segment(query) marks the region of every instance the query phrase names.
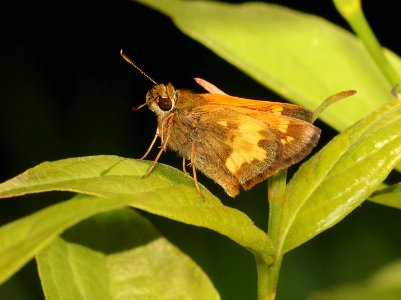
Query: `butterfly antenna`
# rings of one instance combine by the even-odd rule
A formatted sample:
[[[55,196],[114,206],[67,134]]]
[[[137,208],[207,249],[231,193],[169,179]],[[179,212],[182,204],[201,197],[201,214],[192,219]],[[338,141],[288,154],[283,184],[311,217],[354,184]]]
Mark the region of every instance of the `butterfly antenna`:
[[[135,68],[143,75],[153,83],[156,85],[157,85],[156,81],[154,80],[148,75],[137,66],[123,51],[121,48],[120,52],[120,56],[121,55],[123,59]]]

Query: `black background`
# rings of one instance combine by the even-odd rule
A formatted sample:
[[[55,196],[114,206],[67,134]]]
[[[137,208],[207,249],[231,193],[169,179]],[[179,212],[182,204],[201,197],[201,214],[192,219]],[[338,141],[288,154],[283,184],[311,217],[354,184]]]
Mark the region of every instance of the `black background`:
[[[230,94],[251,98],[283,100],[199,44],[180,32],[168,18],[153,10],[131,1],[87,2],[66,1],[54,3],[12,2],[0,10],[1,23],[0,58],[0,181],[6,180],[43,161],[89,155],[106,154],[137,158],[144,153],[154,134],[156,122],[153,114],[146,109],[132,113],[131,106],[144,103],[146,91],[153,85],[120,58],[119,53],[121,47],[147,73],[158,82],[171,81],[175,86],[199,90],[191,78],[198,76],[207,79]],[[400,215],[396,210],[367,203],[333,229],[286,256],[280,286],[281,299],[301,299],[310,292],[350,280],[362,280],[383,264],[399,257],[401,236],[395,233]],[[207,231],[186,226],[152,216],[148,216],[168,238],[193,257],[208,273],[224,299],[244,299],[255,294],[255,272],[251,255],[228,240]],[[401,53],[401,46],[398,41],[399,12],[391,6],[395,2],[385,1],[365,1],[364,10],[371,25],[382,44],[397,53]],[[228,204],[244,211],[260,226],[264,226],[267,207],[262,203],[255,203],[256,196],[265,193],[265,183],[235,200],[229,200],[220,188],[202,176],[201,180]],[[9,299],[42,299],[41,291],[34,273],[35,265],[30,263],[13,280],[0,287],[0,295],[8,295]],[[4,200],[0,204],[0,223],[4,224],[52,203],[50,195],[47,200],[36,196],[28,203],[19,199]],[[331,1],[270,1],[317,15],[348,29],[347,25],[336,11]],[[181,160],[169,152],[160,161],[180,168]],[[331,138],[336,132],[320,123],[323,129],[323,141]]]

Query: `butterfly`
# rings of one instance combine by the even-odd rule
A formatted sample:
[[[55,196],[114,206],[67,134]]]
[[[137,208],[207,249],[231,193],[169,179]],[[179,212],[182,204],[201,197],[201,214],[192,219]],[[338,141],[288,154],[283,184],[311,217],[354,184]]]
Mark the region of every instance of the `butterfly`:
[[[160,139],[160,149],[153,163],[149,168],[144,177],[151,173],[162,153],[168,150],[176,152],[183,160],[183,170],[186,174],[186,161],[190,162],[196,189],[201,194],[200,186],[197,180],[196,169],[219,184],[229,196],[234,197],[239,194],[240,188],[247,190],[279,171],[298,162],[307,156],[318,142],[320,135],[320,129],[312,124],[313,113],[303,107],[292,104],[259,100],[252,100],[228,95],[206,80],[195,78],[196,82],[204,88],[209,93],[196,93],[183,89],[176,89],[171,83],[163,84],[158,84],[138,67],[121,51],[121,56],[151,81],[155,84],[146,94],[146,102],[132,109],[137,110],[146,106],[156,114],[158,125],[153,139],[142,160],[148,155],[158,139]]]

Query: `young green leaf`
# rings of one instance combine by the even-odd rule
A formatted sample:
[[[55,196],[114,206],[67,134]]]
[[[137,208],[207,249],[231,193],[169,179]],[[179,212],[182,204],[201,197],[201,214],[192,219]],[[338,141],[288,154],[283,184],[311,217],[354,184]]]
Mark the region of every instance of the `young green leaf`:
[[[208,278],[198,266],[187,256],[161,236],[157,230],[144,218],[132,210],[119,210],[98,215],[82,222],[67,231],[62,238],[58,238],[37,256],[38,268],[44,292],[47,299],[161,299],[220,299],[219,295]]]
[[[393,101],[340,134],[308,161],[302,165],[289,183],[287,189],[287,196],[283,206],[278,251],[284,253],[298,246],[337,223],[358,206],[374,191],[390,172],[401,160],[401,101]]]

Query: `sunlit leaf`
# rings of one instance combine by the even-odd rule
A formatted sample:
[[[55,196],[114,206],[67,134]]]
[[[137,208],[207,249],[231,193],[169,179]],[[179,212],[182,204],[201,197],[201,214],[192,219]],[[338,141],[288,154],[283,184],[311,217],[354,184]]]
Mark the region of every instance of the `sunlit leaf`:
[[[302,165],[290,182],[287,188],[287,196],[282,211],[280,236],[281,240],[279,248],[282,248],[284,253],[298,246],[337,223],[358,206],[376,189],[394,167],[401,159],[401,101],[393,101],[340,134],[308,161]]]

